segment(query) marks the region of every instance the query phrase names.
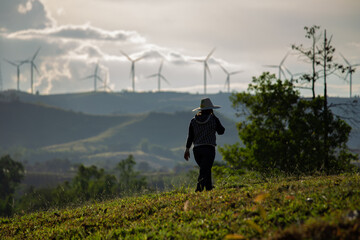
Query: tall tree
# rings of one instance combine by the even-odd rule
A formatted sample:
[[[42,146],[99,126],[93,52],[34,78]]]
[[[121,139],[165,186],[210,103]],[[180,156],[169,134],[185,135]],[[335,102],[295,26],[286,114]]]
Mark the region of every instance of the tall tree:
[[[218,149],[223,154],[223,159],[235,167],[241,167],[266,172],[276,169],[291,173],[310,173],[317,171],[337,172],[349,167],[349,161],[355,158],[349,151],[346,144],[351,128],[346,122],[333,116],[331,111],[327,111],[328,124],[326,129],[328,138],[326,147],[324,147],[325,139],[316,136],[324,136],[324,119],[313,113],[322,112],[324,97],[317,97],[313,100],[302,99],[291,82],[287,80],[283,82],[268,73],[263,73],[259,78],[254,77],[246,92],[235,93],[230,97],[235,109],[247,109],[249,113],[246,120],[237,124],[240,138],[243,144],[227,145]],[[328,163],[324,165],[326,155]]]
[[[120,192],[136,192],[147,185],[146,180],[143,176],[142,178],[139,173],[134,170],[134,165],[135,167],[136,163],[133,156],[129,155],[126,159],[120,161],[117,166],[116,169],[117,169],[119,173],[118,178],[119,184],[119,188]]]
[[[318,80],[319,76],[317,71],[316,70],[316,66],[318,62],[317,59],[318,58],[317,43],[320,39],[320,35],[316,34],[318,29],[319,31],[320,27],[316,25],[311,26],[313,27],[309,27],[305,26],[304,29],[306,32],[305,37],[311,40],[312,42],[311,47],[305,47],[301,44],[297,46],[297,45],[293,44],[291,48],[295,50],[299,53],[300,57],[304,58],[305,63],[306,62],[311,62],[312,72],[311,74],[304,74],[300,77],[306,81],[311,82],[312,86],[311,88],[312,90],[313,99],[315,99],[315,82]]]
[[[12,214],[13,208],[12,204],[13,200],[13,195],[15,191],[16,186],[20,183],[23,178],[24,173],[24,169],[22,164],[13,160],[10,155],[6,155],[0,158],[0,216],[8,216]]]

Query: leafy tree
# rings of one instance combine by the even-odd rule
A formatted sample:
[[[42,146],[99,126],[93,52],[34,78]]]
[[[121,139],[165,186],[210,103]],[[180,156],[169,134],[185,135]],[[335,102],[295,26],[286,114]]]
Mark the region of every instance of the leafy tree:
[[[283,82],[268,73],[263,73],[259,78],[254,77],[246,92],[234,93],[230,98],[233,105],[238,111],[242,108],[248,109],[249,113],[245,121],[237,123],[240,138],[243,144],[227,145],[219,149],[223,156],[222,158],[235,168],[245,168],[258,170],[264,172],[276,169],[291,173],[310,173],[325,170],[336,172],[347,168],[351,159],[356,157],[349,152],[346,144],[351,127],[342,120],[333,116],[332,111],[327,111],[328,119],[328,147],[324,148],[324,130],[322,114],[324,114],[323,107],[324,98],[318,97],[312,100],[301,99],[291,82],[287,80]],[[328,154],[329,165],[324,165],[324,158]],[[319,113],[320,117],[313,113]]]
[[[15,191],[16,186],[20,183],[23,178],[24,170],[22,164],[13,160],[8,154],[0,158],[0,216],[10,216],[13,211],[13,194]]]
[[[146,181],[145,177],[141,177],[139,173],[134,170],[134,167],[136,163],[132,155],[129,155],[127,159],[121,160],[118,164],[116,168],[119,172],[118,179],[118,183],[119,191],[122,192],[136,192],[140,190],[145,187],[146,187]]]
[[[96,199],[101,198],[108,196],[113,195],[115,191],[116,180],[115,176],[104,173],[104,169],[99,169],[95,166],[86,167],[80,164],[77,174],[73,180],[73,191],[81,196],[82,200]]]

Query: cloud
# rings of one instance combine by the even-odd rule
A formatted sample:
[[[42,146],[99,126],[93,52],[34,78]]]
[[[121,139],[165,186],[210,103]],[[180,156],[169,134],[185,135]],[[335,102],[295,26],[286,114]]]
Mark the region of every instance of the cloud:
[[[109,31],[94,27],[88,24],[85,25],[68,25],[56,27],[41,29],[40,30],[32,29],[20,31],[9,34],[9,38],[27,39],[34,38],[56,38],[61,39],[84,40],[91,40],[112,41],[116,41],[138,43],[145,43],[145,38],[141,36],[135,31],[123,31],[119,30],[113,31]]]
[[[146,38],[135,31],[109,30],[95,27],[90,24],[78,25],[65,25],[59,26],[53,21],[46,8],[40,0],[17,0],[11,1],[7,0],[1,3],[0,16],[0,40],[0,51],[3,57],[12,61],[23,60],[31,58],[37,49],[42,47],[35,61],[40,73],[35,73],[34,82],[35,91],[48,94],[66,92],[93,91],[93,83],[90,79],[81,80],[93,73],[95,65],[99,62],[99,73],[103,79],[107,78],[107,82],[113,90],[118,91],[122,89],[131,89],[131,81],[129,81],[129,64],[127,59],[120,53],[121,48],[133,58],[144,57],[137,65],[136,75],[139,85],[138,89],[151,89],[155,86],[154,81],[150,81],[146,77],[158,69],[158,64],[162,58],[167,64],[164,68],[169,77],[169,81],[173,80],[172,87],[176,88],[187,84],[182,81],[176,81],[177,78],[191,79],[194,74],[202,82],[203,65],[193,62],[194,57],[184,54],[179,51],[147,42]],[[5,89],[16,88],[16,71],[7,65],[4,72]],[[21,90],[29,91],[30,81],[30,65],[25,63],[21,68]],[[209,64],[224,63],[221,59],[209,58]],[[12,13],[4,18],[4,7]],[[12,25],[12,21],[17,24]],[[191,86],[189,89],[195,90]]]
[[[0,29],[5,29],[9,32],[17,31],[27,29],[41,29],[52,26],[56,23],[49,15],[41,1],[37,0],[1,0],[0,15]]]

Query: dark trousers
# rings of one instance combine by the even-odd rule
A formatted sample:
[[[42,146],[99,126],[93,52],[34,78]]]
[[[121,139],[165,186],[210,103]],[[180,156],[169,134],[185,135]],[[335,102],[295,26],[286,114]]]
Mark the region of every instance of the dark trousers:
[[[215,147],[210,145],[201,145],[203,146],[198,146],[193,148],[193,151],[195,160],[200,168],[196,192],[205,190],[203,189],[210,190],[213,188],[212,184],[211,173],[211,169],[213,165],[215,157]]]

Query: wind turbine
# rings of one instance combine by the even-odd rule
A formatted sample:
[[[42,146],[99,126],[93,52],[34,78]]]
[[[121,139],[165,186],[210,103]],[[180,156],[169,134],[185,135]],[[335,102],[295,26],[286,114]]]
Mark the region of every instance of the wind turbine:
[[[97,88],[97,80],[101,81],[102,83],[103,81],[98,74],[99,63],[97,63],[95,68],[94,70],[94,74],[88,76],[83,79],[88,79],[93,78],[94,80],[94,92],[96,92]]]
[[[130,75],[132,80],[132,84],[133,92],[135,92],[135,63],[140,60],[144,58],[144,56],[134,59],[130,58],[125,52],[121,51],[121,52],[131,63],[131,70]]]
[[[350,99],[352,96],[352,73],[355,72],[356,68],[353,67],[360,66],[360,64],[350,64],[348,60],[340,53],[341,56],[347,64],[348,66],[348,70],[346,75],[344,79],[346,80],[349,74],[350,76]]]
[[[228,88],[228,92],[230,93],[230,76],[233,75],[238,74],[244,71],[239,71],[229,72],[221,65],[219,63],[219,65],[221,68],[225,73],[227,75],[225,83],[225,87],[227,84]]]
[[[150,76],[147,77],[149,78],[154,77],[158,77],[158,90],[160,93],[161,79],[162,79],[169,84],[168,80],[161,74],[162,69],[163,65],[163,60],[162,60],[159,68],[158,73],[150,75]]]
[[[15,66],[17,70],[17,91],[20,91],[20,66],[26,62],[22,61],[17,63],[10,61],[6,59],[3,59],[11,65]]]
[[[208,63],[207,63],[210,57],[213,53],[215,50],[215,48],[213,48],[210,53],[209,53],[205,59],[203,59],[195,60],[195,61],[204,63],[204,92],[205,96],[206,94],[207,77],[207,71],[211,77],[211,73],[209,68]]]
[[[21,62],[24,63],[30,63],[31,79],[31,92],[33,95],[33,74],[34,76],[33,72],[34,68],[39,75],[39,72],[36,65],[35,65],[34,61],[40,50],[40,47],[39,47],[31,59],[32,60],[26,60]]]
[[[281,74],[283,74],[286,78],[283,65],[290,52],[288,52],[282,60],[279,65],[263,65],[266,67],[274,68],[278,68],[279,70],[279,76],[278,74],[280,81],[281,79]]]
[[[107,84],[107,80],[108,78],[106,74],[105,76],[105,80],[103,81],[104,83],[104,91],[109,90],[111,93],[112,91],[112,90]],[[100,81],[102,81],[101,79]]]

